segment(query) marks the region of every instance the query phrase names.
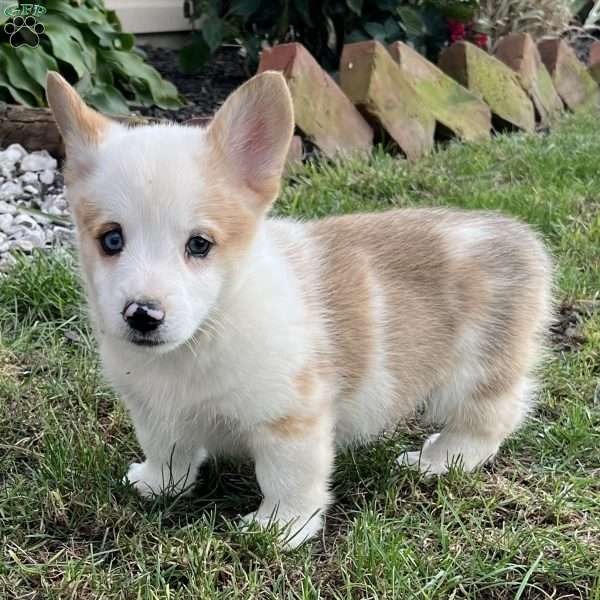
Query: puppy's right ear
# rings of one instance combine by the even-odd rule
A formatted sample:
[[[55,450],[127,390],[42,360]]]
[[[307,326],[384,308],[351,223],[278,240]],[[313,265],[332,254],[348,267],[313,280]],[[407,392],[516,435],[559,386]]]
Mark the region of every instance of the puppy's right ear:
[[[104,138],[108,129],[112,123],[110,120],[87,106],[72,86],[57,72],[49,71],[47,75],[46,86],[46,93],[49,105],[52,111],[59,130],[65,142],[68,154],[82,150],[87,146],[97,146]]]

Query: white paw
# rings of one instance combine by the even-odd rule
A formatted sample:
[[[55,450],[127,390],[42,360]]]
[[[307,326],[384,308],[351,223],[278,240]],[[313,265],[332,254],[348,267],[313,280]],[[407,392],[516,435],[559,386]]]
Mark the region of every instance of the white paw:
[[[399,465],[414,467],[427,476],[441,475],[447,472],[451,466],[460,468],[466,471],[470,471],[490,460],[497,452],[499,444],[491,440],[483,438],[476,438],[468,433],[461,434],[445,433],[437,433],[428,437],[420,451],[406,452],[400,455],[397,461]]]
[[[426,439],[420,451],[404,452],[397,458],[397,463],[402,466],[407,466],[415,468],[425,475],[430,477],[437,475],[442,475],[448,471],[448,461],[436,459],[428,450],[439,437],[441,433],[434,433]]]
[[[322,528],[322,515],[321,511],[306,515],[298,515],[286,509],[281,509],[270,512],[263,511],[262,506],[259,510],[242,517],[241,522],[242,529],[247,530],[253,526],[257,526],[262,529],[276,529],[279,537],[285,548],[289,550],[295,549],[308,540],[314,537]]]
[[[167,466],[162,467],[146,461],[142,463],[132,463],[129,468],[127,474],[124,478],[125,483],[130,482],[142,497],[150,498],[156,495],[175,495],[183,493],[189,493],[193,486],[195,473],[191,474],[187,471],[181,474],[171,472]]]

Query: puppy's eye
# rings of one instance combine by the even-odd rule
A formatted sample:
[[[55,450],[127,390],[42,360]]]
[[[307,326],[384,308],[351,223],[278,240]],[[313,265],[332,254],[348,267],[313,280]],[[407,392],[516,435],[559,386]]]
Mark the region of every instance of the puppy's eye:
[[[121,252],[124,246],[124,241],[122,232],[120,228],[115,228],[108,231],[99,238],[102,249],[107,255],[112,256]]]
[[[186,245],[186,251],[189,256],[203,258],[207,256],[209,252],[212,247],[213,243],[205,238],[199,235],[194,236],[190,237]]]

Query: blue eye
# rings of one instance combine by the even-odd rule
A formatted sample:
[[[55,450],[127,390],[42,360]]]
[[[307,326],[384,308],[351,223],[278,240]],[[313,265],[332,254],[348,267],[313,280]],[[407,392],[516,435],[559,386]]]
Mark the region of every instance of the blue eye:
[[[189,239],[186,245],[186,251],[190,256],[203,258],[207,256],[213,244],[208,240],[201,236],[197,235],[189,238]]]
[[[103,250],[107,255],[112,256],[121,252],[124,246],[124,241],[121,229],[119,228],[115,228],[103,234],[99,239]]]

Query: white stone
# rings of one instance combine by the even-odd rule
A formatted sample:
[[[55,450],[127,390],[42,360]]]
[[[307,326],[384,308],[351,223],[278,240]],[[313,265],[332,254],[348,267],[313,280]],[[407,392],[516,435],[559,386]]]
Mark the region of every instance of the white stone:
[[[23,189],[20,183],[13,181],[7,181],[0,186],[0,200],[8,200],[8,201],[16,199],[19,196],[23,194]]]
[[[39,188],[33,185],[27,185],[23,188],[23,192],[30,195],[38,195],[40,192]]]
[[[65,244],[72,244],[74,241],[74,234],[73,230],[62,226],[58,226],[54,228],[54,237],[56,241]]]
[[[38,226],[34,219],[30,215],[22,214],[18,214],[14,219],[14,226],[22,227],[28,229],[34,229],[38,227]]]
[[[32,241],[25,239],[18,239],[12,241],[10,245],[11,245],[11,249],[19,249],[26,252],[32,252],[34,245]]]
[[[32,230],[25,230],[19,238],[19,240],[30,242],[34,246],[39,247],[43,247],[46,243],[46,236],[44,230],[40,228]]]
[[[19,179],[23,185],[36,184],[38,183],[38,176],[35,172],[29,171],[27,171],[20,176]]]
[[[39,180],[43,183],[47,185],[51,185],[54,181],[55,177],[55,172],[52,170],[47,170],[49,169],[42,171],[39,175]]]
[[[14,214],[17,210],[15,206],[5,201],[0,201],[0,215],[5,214]]]
[[[18,143],[15,143],[10,145],[6,148],[4,152],[8,155],[14,157],[14,162],[21,160],[25,156],[27,155],[27,151]]]
[[[45,150],[33,152],[24,157],[21,162],[21,171],[34,171],[55,170],[58,162]]]
[[[0,215],[0,231],[6,233],[10,233],[12,228],[13,216],[7,213]]]

